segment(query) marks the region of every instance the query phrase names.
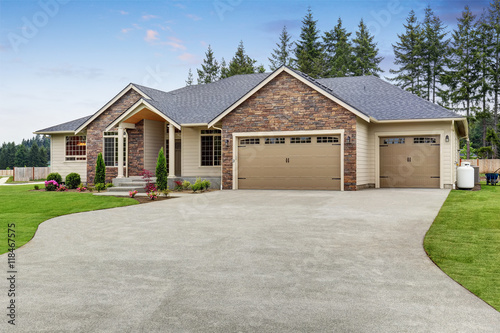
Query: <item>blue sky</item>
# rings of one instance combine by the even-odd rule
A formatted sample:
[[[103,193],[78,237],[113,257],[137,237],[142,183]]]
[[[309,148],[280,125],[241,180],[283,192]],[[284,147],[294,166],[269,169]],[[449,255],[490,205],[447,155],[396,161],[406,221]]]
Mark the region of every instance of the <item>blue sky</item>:
[[[31,138],[33,131],[94,113],[130,82],[140,84],[167,91],[185,86],[188,70],[199,68],[208,45],[211,45],[217,59],[231,59],[242,39],[247,53],[269,70],[269,57],[285,24],[295,41],[299,37],[302,20],[310,5],[321,33],[332,29],[340,16],[347,30],[354,33],[362,17],[373,34],[383,57],[382,68],[387,76],[389,68],[394,68],[391,44],[397,42],[397,34],[403,32],[403,24],[410,10],[414,9],[419,19],[423,19],[424,8],[430,4],[435,13],[451,28],[455,28],[456,20],[467,3],[476,14],[489,6],[489,1],[471,0],[423,1],[419,0],[355,1],[302,1],[208,0],[203,1],[185,0],[158,1],[154,0],[131,1],[115,0],[90,1],[76,0],[0,0],[0,142],[11,141],[18,143],[24,138]]]

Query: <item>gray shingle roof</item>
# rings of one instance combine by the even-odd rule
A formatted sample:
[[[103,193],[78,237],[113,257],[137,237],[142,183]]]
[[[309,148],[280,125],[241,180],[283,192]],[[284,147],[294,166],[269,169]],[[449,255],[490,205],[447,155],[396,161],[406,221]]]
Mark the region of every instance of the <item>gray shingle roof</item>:
[[[374,76],[348,77],[320,79],[314,79],[300,72],[292,70],[298,75],[364,114],[377,120],[437,119],[446,118],[460,118],[457,114],[403,90]],[[268,77],[272,73],[260,73],[258,74],[239,75],[208,84],[190,86],[167,92],[133,84],[138,89],[151,98],[147,102],[179,124],[207,124],[239,100],[247,93]],[[36,132],[74,131],[92,116],[82,118],[41,130]]]
[[[90,115],[85,117],[84,117],[64,123],[47,128],[40,130],[39,130],[34,133],[57,132],[70,132],[74,131],[84,123],[92,116]]]

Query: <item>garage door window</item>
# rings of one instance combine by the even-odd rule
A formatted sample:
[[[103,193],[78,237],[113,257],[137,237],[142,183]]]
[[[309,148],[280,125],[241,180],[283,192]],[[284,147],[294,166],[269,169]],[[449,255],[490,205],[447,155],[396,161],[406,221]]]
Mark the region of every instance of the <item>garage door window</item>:
[[[436,142],[436,138],[430,137],[415,137],[414,140],[414,144],[435,144]]]
[[[240,140],[240,144],[245,145],[258,144],[256,145],[260,144],[260,139],[258,138],[249,138],[245,139],[242,139]]]
[[[311,137],[293,137],[290,139],[290,143],[293,144],[300,144],[311,143]]]
[[[405,138],[387,138],[385,139],[384,140],[384,144],[405,144]]]
[[[337,143],[339,142],[339,138],[337,137],[317,137],[317,143]]]
[[[285,144],[285,138],[283,137],[279,138],[266,138],[265,140],[265,144]]]

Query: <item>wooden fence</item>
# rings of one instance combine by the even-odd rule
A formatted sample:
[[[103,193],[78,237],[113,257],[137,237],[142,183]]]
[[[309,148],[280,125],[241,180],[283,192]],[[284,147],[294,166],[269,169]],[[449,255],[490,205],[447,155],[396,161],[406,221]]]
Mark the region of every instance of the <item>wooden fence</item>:
[[[13,177],[13,181],[29,181],[33,180],[46,179],[48,175],[51,171],[51,167],[14,167]]]
[[[11,170],[0,170],[0,176],[13,176],[13,172],[15,171]]]
[[[500,159],[463,159],[460,161],[465,162],[470,162],[472,167],[473,166],[479,166],[479,172],[482,173],[491,173],[498,169],[500,169]]]

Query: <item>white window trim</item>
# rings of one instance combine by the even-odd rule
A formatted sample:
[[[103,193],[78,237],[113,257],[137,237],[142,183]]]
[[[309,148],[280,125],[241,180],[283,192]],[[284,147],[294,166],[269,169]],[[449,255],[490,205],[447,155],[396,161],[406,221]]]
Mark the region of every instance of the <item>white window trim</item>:
[[[124,168],[127,168],[127,173],[127,177],[128,175],[128,169],[127,167],[128,163],[128,145],[129,147],[128,140],[128,135],[127,131],[124,131],[125,147],[126,147],[125,154],[124,158],[125,156]],[[102,144],[102,148],[103,146],[102,152],[103,156],[103,160],[105,160],[105,138],[118,138],[118,135],[105,135],[103,131]],[[118,168],[117,164],[116,166],[106,166],[106,168]],[[115,132],[113,131],[105,131],[108,132]]]
[[[65,152],[64,156],[65,156],[64,162],[67,163],[86,163],[87,161],[87,147],[86,150],[86,154],[84,155],[67,155],[66,146],[67,139],[68,137],[83,136],[85,137],[85,142],[87,146],[87,136],[85,135],[66,135],[64,141],[64,148]],[[73,157],[78,158],[85,157],[85,159],[79,160],[67,160],[68,157],[72,158]],[[51,151],[52,149],[52,139],[51,141]],[[52,151],[51,154],[51,160],[53,155],[52,156]]]
[[[222,138],[222,133],[214,134],[202,134],[201,131],[204,130],[217,130],[215,129],[203,129],[203,128],[199,130],[199,136],[198,134],[199,140],[198,146],[199,150],[198,157],[199,161],[198,164],[200,168],[222,168],[222,149],[223,145]],[[202,155],[201,138],[204,136],[219,136],[221,139],[221,164],[219,165],[202,165]]]
[[[234,190],[238,189],[238,150],[239,138],[244,137],[279,137],[286,136],[284,137],[297,136],[309,136],[332,135],[339,135],[341,148],[340,155],[340,173],[341,175],[340,190],[344,192],[344,152],[345,148],[344,143],[344,137],[345,129],[340,129],[338,130],[323,130],[301,131],[285,131],[263,132],[235,132],[232,134],[233,140],[233,179],[232,185]]]

